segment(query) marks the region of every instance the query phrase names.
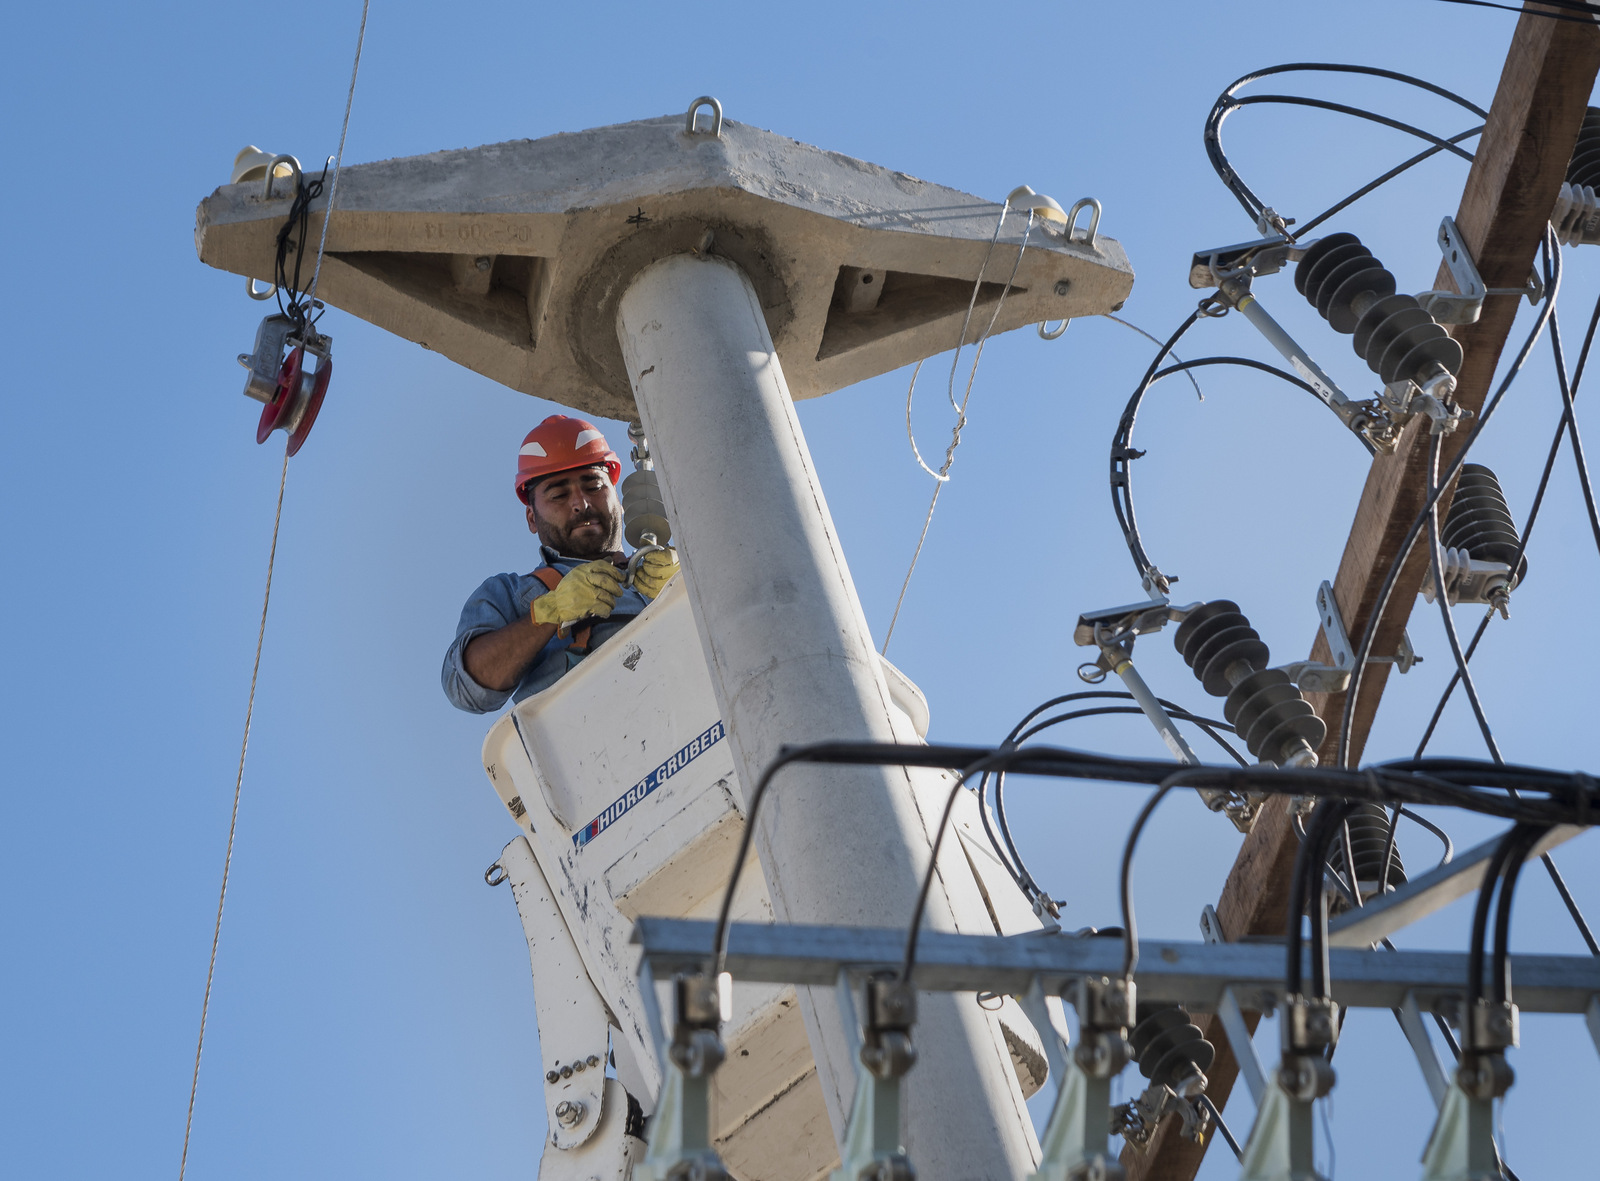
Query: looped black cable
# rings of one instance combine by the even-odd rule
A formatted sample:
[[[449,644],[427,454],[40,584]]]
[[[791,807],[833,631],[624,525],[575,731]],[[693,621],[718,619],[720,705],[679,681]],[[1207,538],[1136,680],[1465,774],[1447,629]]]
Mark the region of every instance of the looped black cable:
[[[322,194],[328,171],[326,164],[320,176],[307,182],[303,174],[296,172],[297,189],[290,210],[276,236],[275,277],[280,312],[289,317],[293,323],[295,336],[303,336],[306,331],[320,316],[318,309],[302,298],[301,271],[309,234],[309,216],[311,203]],[[292,267],[289,262],[291,252],[293,256]]]
[[[1250,99],[1235,99],[1236,92],[1249,83],[1278,74],[1300,72],[1349,73],[1383,78],[1419,88],[1445,98],[1486,120],[1488,111],[1442,87],[1413,76],[1380,68],[1340,63],[1318,63],[1304,62],[1284,64],[1253,71],[1237,79],[1223,90],[1207,116],[1203,136],[1208,157],[1221,180],[1240,203],[1253,222],[1258,221],[1267,206],[1249,188],[1229,162],[1220,142],[1221,124],[1232,111],[1250,103]],[[1435,150],[1454,149],[1453,144],[1401,124],[1398,129],[1420,134],[1435,143]],[[1350,107],[1347,112],[1385,122],[1386,118]],[[1326,105],[1316,100],[1301,100],[1306,106]]]
[[[1269,364],[1245,357],[1213,356],[1177,363],[1161,369],[1160,364],[1182,336],[1202,314],[1197,312],[1190,316],[1159,350],[1123,411],[1110,449],[1110,487],[1114,513],[1141,581],[1153,582],[1158,569],[1144,548],[1133,506],[1131,463],[1145,454],[1132,446],[1132,436],[1144,398],[1155,383],[1174,374],[1212,365],[1233,365],[1268,373],[1316,397],[1315,389],[1299,377]]]

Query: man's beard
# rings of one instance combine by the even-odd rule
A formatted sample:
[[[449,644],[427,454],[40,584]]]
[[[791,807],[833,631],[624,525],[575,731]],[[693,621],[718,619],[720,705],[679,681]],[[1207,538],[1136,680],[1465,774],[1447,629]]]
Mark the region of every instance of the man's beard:
[[[616,544],[621,530],[617,511],[592,509],[563,529],[544,519],[535,517],[541,542],[563,555],[576,558],[593,559],[604,557],[620,547]],[[578,527],[598,522],[604,529],[598,534],[587,535],[584,539],[575,539],[572,534]]]

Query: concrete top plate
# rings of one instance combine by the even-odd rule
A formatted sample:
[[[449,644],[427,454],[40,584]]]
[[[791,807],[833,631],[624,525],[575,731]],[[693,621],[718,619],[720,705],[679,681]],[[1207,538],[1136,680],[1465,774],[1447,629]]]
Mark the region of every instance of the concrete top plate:
[[[704,114],[693,132],[683,115],[346,167],[328,232],[319,298],[520,391],[611,419],[634,418],[633,400],[616,337],[616,302],[639,269],[672,253],[702,250],[734,260],[751,276],[794,397],[816,396],[952,348],[1002,207],[993,202],[726,119],[713,133]],[[1070,242],[1057,224],[1036,221],[994,331],[1114,310],[1128,297],[1134,277],[1120,244],[1102,235],[1089,242],[1086,216]],[[274,271],[276,235],[292,203],[289,182],[278,180],[268,200],[261,181],[223,186],[197,209],[196,246],[202,262],[267,282]],[[986,269],[967,340],[980,334],[1016,261],[1027,217],[1013,209]],[[321,231],[326,195],[311,205],[309,253]]]

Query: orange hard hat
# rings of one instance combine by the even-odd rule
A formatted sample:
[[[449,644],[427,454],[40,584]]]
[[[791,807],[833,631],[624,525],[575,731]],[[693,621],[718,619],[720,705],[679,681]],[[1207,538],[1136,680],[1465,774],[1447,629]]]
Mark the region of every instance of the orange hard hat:
[[[611,450],[602,433],[588,421],[563,415],[552,415],[536,426],[526,435],[519,452],[515,488],[518,499],[526,502],[526,490],[529,484],[541,477],[578,468],[604,465],[613,485],[620,479],[621,465],[617,455]]]

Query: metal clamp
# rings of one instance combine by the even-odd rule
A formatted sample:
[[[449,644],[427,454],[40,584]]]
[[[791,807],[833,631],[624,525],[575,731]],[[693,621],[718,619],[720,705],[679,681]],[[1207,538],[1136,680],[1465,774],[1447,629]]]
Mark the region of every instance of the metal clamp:
[[[1479,271],[1452,218],[1447,216],[1442,219],[1436,238],[1445,262],[1458,291],[1435,290],[1420,293],[1417,297],[1419,303],[1439,324],[1474,324],[1479,318],[1484,300],[1489,295],[1524,295],[1535,305],[1545,297],[1542,278],[1535,271],[1524,286],[1516,288],[1486,288]]]
[[[1355,665],[1355,647],[1350,640],[1330,581],[1324,580],[1319,587],[1316,598],[1322,632],[1329,647],[1333,663],[1329,665],[1314,661],[1301,661],[1282,666],[1282,670],[1305,692],[1331,693],[1342,692],[1348,687]],[[1408,673],[1413,666],[1423,662],[1423,658],[1417,655],[1409,638],[1409,632],[1404,631],[1396,654],[1388,656],[1368,656],[1367,663],[1393,663],[1401,674]]]
[[[916,1175],[902,1144],[900,1082],[916,1062],[916,1051],[910,1036],[917,1014],[917,992],[910,982],[870,978],[863,982],[861,1036],[856,1090],[841,1152],[841,1167],[830,1175],[832,1181],[914,1181]],[[852,1009],[848,976],[842,972],[837,987],[841,993],[841,1008]]]
[[[732,982],[725,972],[716,977],[701,972],[676,976],[672,982],[675,1011],[673,1035],[664,1055],[675,1069],[666,1070],[646,1156],[633,1175],[641,1181],[674,1181],[681,1178],[695,1178],[699,1181],[728,1181],[729,1176],[710,1140],[710,1078],[726,1055],[719,1033],[720,1023],[728,1018]],[[642,976],[642,983],[653,992],[650,981]]]
[[[686,114],[685,133],[690,135],[707,134],[698,130],[696,124],[697,113],[701,107],[708,105],[712,108],[713,114],[712,125],[709,134],[717,138],[721,137],[723,121],[723,110],[721,104],[715,97],[704,95],[695,99],[690,105]]]

